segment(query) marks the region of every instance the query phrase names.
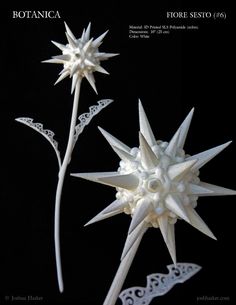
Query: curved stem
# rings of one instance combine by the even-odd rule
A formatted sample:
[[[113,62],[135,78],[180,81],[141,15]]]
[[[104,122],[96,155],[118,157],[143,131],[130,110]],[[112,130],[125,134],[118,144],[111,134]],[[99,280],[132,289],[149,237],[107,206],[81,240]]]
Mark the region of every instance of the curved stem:
[[[61,168],[59,172],[58,182],[57,186],[56,195],[55,207],[54,222],[54,234],[55,250],[56,262],[57,276],[59,289],[62,294],[64,288],[61,263],[60,240],[60,208],[61,196],[64,180],[65,175],[68,164],[69,164],[73,148],[75,129],[77,118],[80,90],[81,80],[79,78],[75,89],[73,107],[70,128],[69,137],[65,154]]]

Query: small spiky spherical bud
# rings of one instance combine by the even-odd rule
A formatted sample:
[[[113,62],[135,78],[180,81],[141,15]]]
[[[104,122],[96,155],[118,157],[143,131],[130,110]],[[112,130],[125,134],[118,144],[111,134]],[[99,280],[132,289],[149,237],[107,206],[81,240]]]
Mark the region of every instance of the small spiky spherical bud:
[[[81,37],[77,39],[69,28],[65,22],[66,32],[66,36],[69,43],[65,45],[52,41],[52,43],[62,51],[62,55],[53,56],[52,59],[47,60],[42,62],[50,63],[63,64],[63,69],[60,73],[59,77],[55,84],[56,84],[68,76],[72,78],[72,85],[71,92],[73,92],[75,88],[77,82],[79,78],[81,79],[85,77],[97,94],[94,77],[93,74],[94,72],[98,72],[106,74],[110,74],[102,67],[101,68],[100,62],[114,56],[119,55],[112,53],[100,53],[98,48],[102,43],[103,38],[104,38],[108,31],[107,31],[94,40],[92,37],[90,40],[90,31],[91,25],[90,22],[86,30],[84,29]]]

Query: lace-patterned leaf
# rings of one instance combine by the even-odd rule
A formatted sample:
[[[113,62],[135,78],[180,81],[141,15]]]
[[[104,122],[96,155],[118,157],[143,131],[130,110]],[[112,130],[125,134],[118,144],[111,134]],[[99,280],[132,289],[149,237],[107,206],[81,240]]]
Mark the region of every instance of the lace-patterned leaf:
[[[48,129],[43,129],[43,124],[39,123],[34,123],[32,118],[25,117],[22,117],[15,119],[16,121],[26,125],[30,127],[35,130],[41,134],[49,141],[53,148],[56,154],[59,166],[60,168],[61,166],[61,162],[60,153],[58,149],[58,142],[54,140],[54,132]]]
[[[93,117],[100,112],[100,111],[114,101],[110,99],[106,99],[98,101],[98,105],[94,105],[89,107],[89,112],[81,114],[78,119],[79,119],[80,123],[75,127],[74,144],[75,145],[77,140],[79,136],[83,131],[85,126],[89,124]]]
[[[122,305],[149,305],[153,298],[166,294],[175,284],[184,282],[190,278],[198,272],[202,268],[196,264],[186,263],[177,263],[177,265],[172,264],[167,266],[169,273],[167,274],[163,274],[159,273],[153,274],[147,276],[147,287],[135,287],[129,288],[125,290],[120,293],[119,297],[122,301]]]

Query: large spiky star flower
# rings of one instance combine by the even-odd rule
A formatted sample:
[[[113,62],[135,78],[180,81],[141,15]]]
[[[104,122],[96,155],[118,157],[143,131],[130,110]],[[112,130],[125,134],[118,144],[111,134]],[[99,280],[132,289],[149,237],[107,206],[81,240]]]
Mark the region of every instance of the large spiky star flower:
[[[91,24],[90,22],[86,30],[84,29],[81,37],[77,39],[76,38],[66,23],[65,22],[66,33],[66,37],[69,43],[65,45],[52,41],[52,43],[62,51],[62,55],[53,56],[52,59],[46,60],[42,62],[49,63],[63,64],[63,68],[61,72],[59,77],[55,83],[56,84],[68,76],[72,78],[72,83],[71,92],[72,94],[79,79],[86,78],[96,93],[97,93],[94,76],[93,75],[94,72],[100,72],[105,74],[109,74],[102,66],[101,68],[100,62],[114,56],[119,55],[114,53],[109,53],[99,52],[99,48],[102,43],[103,38],[105,37],[108,31],[104,32],[104,33],[94,40],[92,37],[90,40],[90,32]]]
[[[199,177],[199,169],[229,145],[231,141],[224,144],[192,156],[186,155],[183,148],[194,110],[193,108],[169,142],[156,141],[141,103],[139,101],[139,117],[140,123],[139,144],[139,148],[130,148],[104,130],[100,128],[100,130],[113,149],[121,159],[120,166],[117,172],[85,173],[72,174],[75,176],[115,187],[117,191],[116,196],[117,199],[89,222],[90,224],[123,212],[132,216],[132,220],[129,229],[127,239],[122,256],[123,259],[127,253],[137,239],[144,226],[159,228],[172,258],[173,262],[176,263],[175,239],[174,232],[174,225],[178,219],[182,219],[215,240],[215,237],[208,227],[195,210],[198,197],[205,196],[235,195],[236,191],[217,186],[200,181]]]

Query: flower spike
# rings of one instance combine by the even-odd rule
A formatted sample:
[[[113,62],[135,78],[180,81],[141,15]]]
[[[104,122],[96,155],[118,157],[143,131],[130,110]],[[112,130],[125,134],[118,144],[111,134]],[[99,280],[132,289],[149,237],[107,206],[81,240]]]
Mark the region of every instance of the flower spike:
[[[68,43],[69,44],[64,45],[54,41],[51,42],[62,51],[62,55],[54,57],[51,59],[43,61],[45,63],[50,63],[63,64],[63,70],[66,69],[69,73],[64,74],[64,78],[59,77],[55,84],[59,83],[63,79],[68,76],[73,77],[73,82],[71,90],[73,94],[77,82],[79,79],[86,78],[93,89],[97,93],[95,82],[93,75],[94,72],[99,72],[105,74],[109,74],[101,65],[101,61],[105,60],[111,57],[118,55],[114,53],[100,53],[98,48],[102,43],[103,38],[105,37],[108,32],[107,31],[94,40],[90,36],[91,27],[91,23],[89,23],[86,30],[84,30],[81,37],[77,39],[68,26],[65,22],[65,27],[66,31],[65,33]]]

